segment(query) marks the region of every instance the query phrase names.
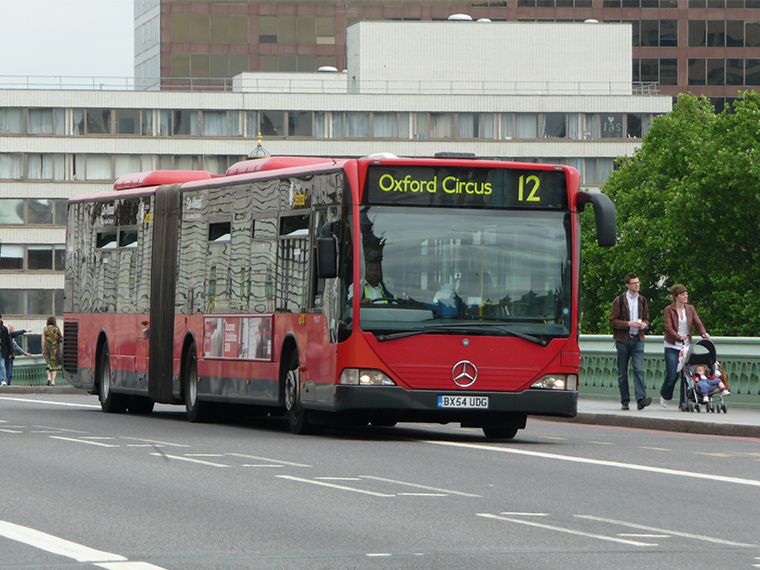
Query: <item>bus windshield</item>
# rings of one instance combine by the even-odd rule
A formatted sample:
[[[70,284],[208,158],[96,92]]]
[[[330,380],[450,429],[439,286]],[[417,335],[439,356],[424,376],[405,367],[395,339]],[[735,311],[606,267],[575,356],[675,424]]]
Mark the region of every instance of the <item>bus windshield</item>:
[[[510,211],[382,206],[364,206],[361,213],[362,263],[360,306],[360,325],[362,330],[380,335],[406,332],[439,334],[530,335],[543,338],[566,337],[570,334],[572,287],[570,214],[557,211]],[[352,285],[348,295],[354,296]]]

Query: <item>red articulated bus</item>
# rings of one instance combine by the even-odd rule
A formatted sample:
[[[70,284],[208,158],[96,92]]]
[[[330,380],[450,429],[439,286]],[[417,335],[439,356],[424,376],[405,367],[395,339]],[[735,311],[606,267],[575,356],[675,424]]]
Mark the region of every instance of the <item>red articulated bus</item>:
[[[245,406],[252,413],[285,414],[294,433],[307,433],[326,423],[393,425],[399,422],[459,422],[462,426],[482,428],[488,438],[513,438],[530,414],[573,417],[577,412],[580,355],[578,339],[580,240],[580,212],[589,201],[594,206],[599,244],[610,247],[615,241],[615,209],[606,195],[579,191],[579,172],[566,166],[450,158],[410,159],[379,155],[360,159],[272,157],[238,163],[220,177],[197,171],[155,171],[121,177],[111,193],[73,197],[69,202],[66,256],[64,335],[64,376],[69,383],[98,395],[104,412],[150,413],[155,402],[184,405],[190,421],[206,421],[222,406]]]

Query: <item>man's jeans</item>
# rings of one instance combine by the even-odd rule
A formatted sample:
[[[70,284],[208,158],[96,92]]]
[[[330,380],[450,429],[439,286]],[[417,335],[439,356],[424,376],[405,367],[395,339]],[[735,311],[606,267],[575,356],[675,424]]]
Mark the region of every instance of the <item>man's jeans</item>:
[[[666,376],[660,391],[661,397],[668,401],[673,398],[674,390],[679,377],[679,373],[677,369],[680,354],[680,350],[666,347],[664,350],[664,356],[666,368]],[[685,401],[685,393],[681,388],[679,403],[684,405]]]
[[[5,360],[1,355],[0,357],[0,384],[4,383],[2,382],[7,382],[6,377]]]
[[[646,389],[644,379],[644,342],[639,339],[638,336],[629,336],[628,341],[624,343],[616,341],[617,358],[618,368],[618,380],[621,397],[621,404],[629,404],[630,398],[628,376],[628,371],[629,361],[633,370],[635,398],[637,402],[646,397]]]

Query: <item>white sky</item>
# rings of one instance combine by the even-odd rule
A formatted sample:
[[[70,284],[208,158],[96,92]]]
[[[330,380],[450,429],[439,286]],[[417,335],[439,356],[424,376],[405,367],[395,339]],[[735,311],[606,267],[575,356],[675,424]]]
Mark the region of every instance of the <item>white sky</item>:
[[[134,77],[134,0],[0,0],[0,76],[41,76]]]

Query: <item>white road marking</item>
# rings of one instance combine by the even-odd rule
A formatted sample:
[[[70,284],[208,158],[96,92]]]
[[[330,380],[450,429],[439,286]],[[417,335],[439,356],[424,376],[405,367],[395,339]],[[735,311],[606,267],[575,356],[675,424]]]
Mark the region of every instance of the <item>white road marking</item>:
[[[342,481],[359,481],[362,479],[358,477],[315,477],[315,479],[320,480]]]
[[[367,553],[366,556],[369,557],[389,557],[393,555],[390,553]]]
[[[512,516],[538,516],[540,517],[549,516],[548,513],[535,513],[515,512],[502,512],[501,515]]]
[[[91,563],[106,570],[166,570],[160,567],[144,562],[132,562],[122,556],[97,550],[39,531],[4,521],[0,521],[0,535],[7,538],[50,553],[70,558],[79,562],[86,562]]]
[[[373,476],[362,475],[361,478],[374,480],[384,482],[412,487],[442,493],[452,494],[460,496],[479,498],[483,496],[479,495],[444,489],[418,484]]]
[[[283,468],[284,466],[285,465],[264,464],[243,464],[242,467],[246,467],[275,468]]]
[[[156,566],[152,564],[144,562],[136,562],[126,561],[124,562],[96,563],[96,566],[103,568],[106,570],[166,570],[161,567]]]
[[[396,495],[390,494],[386,494],[370,491],[335,484],[319,481],[286,475],[277,475],[276,477],[290,480],[300,482],[323,486],[348,491],[380,497],[393,497]]]
[[[645,547],[659,546],[655,543],[648,543],[640,542],[602,535],[573,530],[567,528],[544,524],[507,517],[485,513],[478,513],[477,516],[510,522],[530,526],[581,536],[636,546],[647,546]]]
[[[640,538],[671,538],[671,535],[665,534],[659,534],[627,533],[617,533],[617,536],[625,537]]]
[[[165,446],[177,447],[188,448],[192,446],[186,444],[182,444],[167,442],[152,440],[140,438],[120,436],[120,439],[135,441],[138,441],[150,444]]]
[[[50,438],[79,443],[98,446],[111,448],[115,448],[119,447],[119,445],[100,443],[100,442],[84,440],[85,439],[79,439],[60,436],[51,435]]]
[[[397,495],[404,496],[427,497],[445,497],[449,495],[445,493],[417,493],[405,492],[401,492]]]
[[[668,534],[681,537],[728,546],[753,547],[758,547],[758,545],[735,542],[702,535],[687,533],[643,525],[622,521],[588,515],[574,515],[575,517],[590,520],[625,526],[636,529]]]
[[[68,407],[78,407],[95,408],[100,409],[100,405],[83,404],[63,402],[50,401],[46,400],[32,399],[21,398],[0,396],[0,400],[5,400],[17,402],[31,403],[35,403],[37,404],[41,403],[51,405],[61,406]]]
[[[422,440],[423,443],[503,453],[535,457],[547,459],[565,461],[641,471],[670,475],[745,485],[749,486],[760,487],[760,480],[756,480],[693,472],[617,462],[579,457],[567,456],[512,448],[466,443],[426,440]]]
[[[13,433],[17,434],[22,433],[24,432],[22,431],[17,430],[0,428],[0,432],[9,433]]]
[[[47,552],[73,559],[79,562],[103,562],[126,561],[127,559],[118,555],[100,551],[29,528],[4,521],[0,521],[0,535],[12,540],[17,541]]]
[[[309,468],[313,466],[305,464],[291,462],[275,459],[245,454],[237,453],[226,453],[225,455],[244,458],[249,459],[254,459],[267,462],[297,467],[305,467]]]
[[[164,458],[165,459],[172,459],[204,465],[216,467],[227,468],[231,466],[229,465],[216,463],[194,459],[187,457],[171,455],[160,453],[151,453],[151,455]]]

